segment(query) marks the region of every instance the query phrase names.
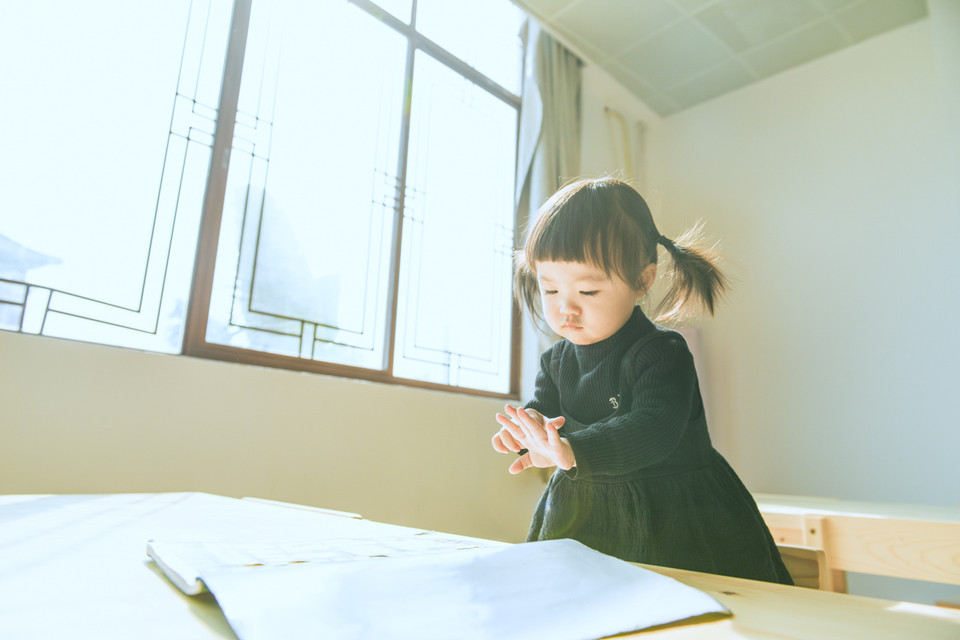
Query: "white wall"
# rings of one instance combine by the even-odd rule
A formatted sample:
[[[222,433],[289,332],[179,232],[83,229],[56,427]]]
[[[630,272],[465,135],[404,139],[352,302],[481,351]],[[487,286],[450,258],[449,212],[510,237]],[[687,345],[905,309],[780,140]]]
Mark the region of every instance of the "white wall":
[[[719,445],[752,490],[869,500],[960,505],[960,405],[956,401],[956,385],[960,378],[960,269],[956,244],[960,234],[960,167],[956,152],[960,111],[948,107],[945,79],[958,82],[959,61],[937,45],[934,16],[664,120],[654,135],[650,163],[676,228],[701,215],[727,255],[736,287],[715,320],[702,323],[710,391],[711,427]]]
[[[960,430],[960,409],[951,396],[960,368],[960,337],[955,330],[960,301],[955,239],[960,229],[957,164],[947,134],[959,125],[945,117],[932,53],[929,21],[923,21],[668,119],[658,131],[655,164],[665,196],[664,208],[683,217],[703,216],[729,258],[736,285],[727,307],[705,327],[712,379],[727,381],[714,393],[714,427],[725,434],[747,477],[767,490],[947,504],[960,504]]]
[[[616,124],[602,109],[609,106],[646,128],[644,150],[634,129],[634,158],[643,153],[634,182],[647,199],[663,232],[673,236],[703,217],[709,236],[720,240],[734,283],[732,294],[715,318],[700,322],[711,429],[716,444],[755,490],[935,504],[960,505],[958,406],[950,401],[951,384],[958,379],[960,338],[952,329],[960,303],[960,270],[951,247],[960,225],[960,80],[960,16],[953,0],[930,0],[931,17],[663,120],[595,65],[584,67],[582,174],[590,176],[622,172],[623,157],[615,146]]]
[[[595,65],[586,64],[583,69],[581,110],[582,114],[581,173],[582,177],[596,177],[610,174],[631,181],[638,190],[645,193],[648,187],[650,170],[647,149],[651,133],[657,129],[661,120],[656,113],[617,82],[604,70]],[[628,159],[625,151],[630,153],[629,159],[633,172],[627,170]],[[622,132],[626,124],[626,135]]]
[[[511,541],[522,541],[543,482],[535,475],[510,476],[507,471],[511,458],[492,451],[490,440],[497,427],[492,415],[503,405],[496,400],[130,350],[0,331],[0,493],[84,493],[202,491],[236,497],[254,496],[357,512],[372,520]]]
[[[956,246],[960,233],[960,51],[960,14],[955,3],[934,0],[929,18],[668,118],[659,119],[596,66],[585,67],[583,174],[617,173],[623,162],[609,146],[612,123],[602,110],[607,105],[646,125],[645,173],[635,183],[647,199],[663,232],[673,236],[703,217],[709,236],[720,240],[735,287],[715,319],[700,321],[704,384],[712,436],[751,490],[923,504],[960,505],[960,406],[954,399],[954,386],[960,379],[960,267]],[[957,592],[951,586],[851,575],[850,588],[853,593],[930,602]]]

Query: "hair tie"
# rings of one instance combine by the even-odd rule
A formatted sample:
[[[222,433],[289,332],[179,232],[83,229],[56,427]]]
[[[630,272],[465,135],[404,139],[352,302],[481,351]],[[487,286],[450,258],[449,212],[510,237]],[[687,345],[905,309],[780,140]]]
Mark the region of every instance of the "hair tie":
[[[668,247],[674,243],[665,236],[661,234],[657,239],[657,243],[664,246],[664,247]]]

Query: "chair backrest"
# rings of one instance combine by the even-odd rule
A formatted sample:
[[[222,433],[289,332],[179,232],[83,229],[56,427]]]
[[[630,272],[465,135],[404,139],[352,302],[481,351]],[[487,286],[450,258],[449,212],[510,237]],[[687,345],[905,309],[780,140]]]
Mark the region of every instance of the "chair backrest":
[[[796,586],[817,589],[826,589],[825,578],[829,575],[826,564],[826,557],[824,551],[816,548],[795,545],[777,544],[784,563]]]

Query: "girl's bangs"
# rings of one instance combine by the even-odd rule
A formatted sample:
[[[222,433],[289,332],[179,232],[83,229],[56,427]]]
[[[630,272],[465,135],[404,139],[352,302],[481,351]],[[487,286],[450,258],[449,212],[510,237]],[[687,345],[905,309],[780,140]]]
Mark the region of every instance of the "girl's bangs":
[[[530,237],[526,252],[529,268],[535,273],[535,262],[579,262],[591,264],[601,269],[609,275],[615,273],[622,276],[621,252],[621,241],[617,241],[618,229],[610,227],[610,220],[604,220],[605,216],[570,216],[556,215],[550,223],[540,226],[537,233]]]

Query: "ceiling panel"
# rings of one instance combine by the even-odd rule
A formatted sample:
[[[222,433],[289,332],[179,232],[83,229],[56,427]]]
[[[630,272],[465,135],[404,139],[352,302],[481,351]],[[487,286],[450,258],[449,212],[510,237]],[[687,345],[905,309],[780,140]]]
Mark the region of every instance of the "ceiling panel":
[[[757,73],[758,77],[768,77],[777,73],[836,51],[847,45],[849,41],[832,22],[820,21],[790,32],[781,37],[769,41],[742,53],[741,57],[748,66]]]
[[[588,41],[607,56],[614,56],[648,38],[665,27],[677,21],[684,14],[669,0],[645,0],[644,2],[624,3],[620,0],[590,0],[570,4],[567,9],[560,12],[553,18],[553,22],[567,32],[576,34],[580,39]],[[611,16],[617,16],[617,20],[611,20]]]
[[[684,20],[674,23],[647,40],[641,42],[619,56],[618,60],[641,79],[654,87],[666,88],[680,83],[708,69],[720,60],[729,57],[726,49],[717,39],[713,37],[696,21]]]
[[[678,104],[696,104],[716,96],[724,94],[744,86],[752,82],[754,77],[738,60],[728,60],[689,80],[672,87],[666,91],[667,97]]]
[[[820,13],[811,0],[790,0],[786,1],[756,0],[731,0],[713,4],[695,14],[694,18],[703,24],[726,44],[732,52],[739,53],[770,41],[791,31],[799,24],[806,24],[818,18]]]
[[[927,6],[925,0],[871,0],[867,3],[854,3],[836,14],[835,18],[851,36],[854,40],[859,41],[877,35],[927,16]]]
[[[872,37],[928,16],[926,0],[513,0],[576,53],[603,68],[662,116],[669,115]]]

